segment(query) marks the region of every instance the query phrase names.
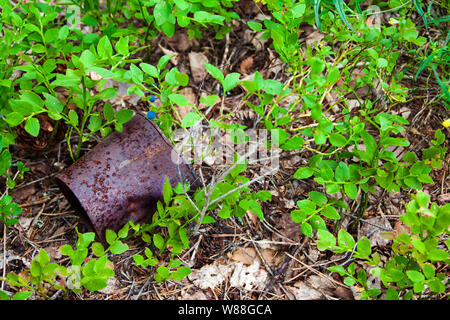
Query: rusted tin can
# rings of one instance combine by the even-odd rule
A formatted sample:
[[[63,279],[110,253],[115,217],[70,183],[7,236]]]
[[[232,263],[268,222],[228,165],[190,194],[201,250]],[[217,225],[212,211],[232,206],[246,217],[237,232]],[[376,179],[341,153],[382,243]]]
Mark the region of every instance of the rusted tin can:
[[[163,199],[163,185],[167,177],[174,188],[180,181],[191,184],[195,182],[195,175],[190,167],[173,147],[170,142],[159,129],[157,125],[142,115],[136,113],[130,121],[124,124],[122,132],[115,132],[111,134],[71,166],[56,177],[62,191],[72,205],[86,214],[98,236],[103,239],[106,229],[117,230],[130,220],[136,223],[151,217],[156,210],[156,204]]]

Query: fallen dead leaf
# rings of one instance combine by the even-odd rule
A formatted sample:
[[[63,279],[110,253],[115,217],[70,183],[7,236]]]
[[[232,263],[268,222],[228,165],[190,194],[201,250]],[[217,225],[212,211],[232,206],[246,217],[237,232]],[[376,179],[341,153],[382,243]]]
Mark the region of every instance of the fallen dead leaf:
[[[365,220],[370,223],[364,223],[361,227],[360,232],[361,236],[367,236],[373,246],[385,247],[391,242],[381,235],[387,230],[380,229],[373,225],[376,225],[387,229],[391,229],[391,225],[387,219],[382,217],[373,217]]]
[[[189,58],[190,67],[192,75],[193,78],[195,83],[198,83],[202,81],[207,74],[206,67],[205,69],[204,63],[208,63],[208,59],[203,53],[197,52],[190,52],[188,56]]]
[[[295,286],[287,287],[285,288],[289,290],[289,292],[290,290],[297,300],[323,300],[324,298],[323,294],[318,291],[317,290],[310,287],[303,282],[298,282],[293,285]]]
[[[229,253],[228,256],[232,261],[243,263],[246,265],[250,265],[257,261],[262,265],[262,261],[259,255],[255,249],[251,247],[239,247],[232,252],[234,253]],[[282,258],[280,256],[276,256],[276,251],[272,249],[266,248],[260,249],[260,251],[266,263],[270,265],[278,265],[282,262]]]
[[[346,288],[341,286],[339,286],[335,289],[335,293],[337,297],[342,299],[343,300],[354,300],[355,298],[351,289]]]
[[[281,218],[278,220],[275,226],[283,236],[293,241],[298,241],[301,239],[302,235],[299,224],[294,222],[291,217],[290,214],[282,214]],[[276,240],[285,241],[287,240],[280,237],[276,234],[274,232],[273,236],[273,240],[278,241]],[[295,202],[292,207],[292,208],[295,207]]]
[[[437,197],[437,200],[440,202],[446,204],[444,203],[449,203],[450,201],[450,193],[444,193],[446,194],[442,194]]]
[[[181,94],[186,97],[186,98],[190,104],[195,105],[196,100],[196,96],[192,88],[190,87],[186,87],[181,90],[180,91],[180,95]],[[188,105],[184,106],[175,105],[175,108],[178,113],[180,117],[180,122],[184,117],[184,116],[193,110],[192,106]]]
[[[328,278],[328,276],[321,275],[323,276],[315,275],[313,274],[306,279],[306,283],[311,287],[318,290],[326,292],[331,292],[335,289],[336,285],[331,281],[331,278]]]
[[[312,47],[315,46],[315,43],[320,43],[320,42],[325,36],[325,34],[317,31],[314,31],[306,37],[306,44]]]
[[[36,192],[37,191],[35,185],[33,184],[26,187],[17,190],[12,193],[12,196],[15,202],[23,204],[26,200],[29,200],[31,196],[33,196]]]
[[[235,266],[234,271],[230,279],[230,286],[245,290],[260,290],[264,288],[268,277],[268,273],[264,270],[260,268],[260,264],[258,261],[254,261],[249,267],[245,267],[243,263],[236,263]]]
[[[119,281],[115,278],[108,278],[107,283],[107,287],[104,288],[98,291],[104,294],[112,294],[118,290]]]
[[[178,53],[163,47],[159,44],[160,49],[161,49],[165,56],[166,55],[176,55],[170,59],[170,61],[173,65],[177,66],[179,61],[178,54]]]
[[[201,291],[198,291],[192,294],[185,293],[179,298],[182,300],[208,300],[208,299],[205,294]]]
[[[227,265],[221,265],[217,260],[213,264],[207,265],[198,270],[194,270],[189,276],[188,274],[188,279],[201,289],[212,289],[222,284],[226,280],[233,270],[233,266]]]
[[[247,210],[247,215],[255,227],[259,225],[259,219],[257,215],[256,214],[249,210]]]
[[[165,40],[170,46],[179,51],[187,51],[194,43],[195,39],[189,40],[189,36],[184,32],[177,32],[170,38],[166,37]]]
[[[239,67],[240,73],[246,74],[250,74],[253,67],[253,54],[242,61]]]
[[[91,79],[95,81],[99,80],[103,79],[102,78],[99,74],[94,71],[90,71],[88,74]]]
[[[54,262],[62,257],[62,254],[60,250],[59,246],[49,246],[51,247],[46,247],[44,250],[46,251],[52,262]],[[60,232],[56,231],[55,234],[57,234]]]

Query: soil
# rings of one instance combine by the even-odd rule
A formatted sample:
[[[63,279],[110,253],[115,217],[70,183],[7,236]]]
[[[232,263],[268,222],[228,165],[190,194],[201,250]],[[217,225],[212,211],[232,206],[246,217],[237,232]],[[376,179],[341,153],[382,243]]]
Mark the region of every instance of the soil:
[[[110,258],[114,262],[116,276],[105,290],[95,293],[83,292],[79,294],[71,293],[68,299],[156,299],[274,299],[278,300],[295,299],[305,293],[318,299],[354,299],[358,297],[358,292],[344,284],[339,276],[329,273],[326,268],[337,262],[344,262],[348,256],[318,251],[313,240],[302,235],[297,224],[292,221],[290,214],[298,200],[305,199],[309,191],[321,190],[321,186],[311,180],[298,180],[291,178],[297,167],[312,155],[309,151],[283,151],[279,173],[251,186],[256,190],[267,190],[271,192],[274,200],[263,204],[264,223],[248,215],[241,220],[226,219],[204,226],[201,240],[196,250],[185,257],[187,261],[193,257],[193,270],[196,272],[209,265],[237,266],[240,262],[245,268],[259,259],[259,267],[268,278],[263,286],[256,286],[250,290],[231,286],[229,277],[215,288],[205,288],[191,276],[180,282],[173,281],[157,284],[152,277],[154,270],[135,266],[132,255],[143,252],[146,244],[139,242],[129,243],[130,249],[123,254]],[[0,233],[1,239],[6,239],[7,256],[13,258],[6,263],[6,272],[19,273],[27,267],[40,248],[45,249],[53,261],[64,264],[68,260],[58,253],[58,248],[66,244],[74,246],[77,238],[76,229],[81,232],[89,231],[89,227],[83,220],[80,213],[69,204],[54,181],[54,176],[72,164],[64,139],[60,137],[58,142],[41,149],[23,148],[23,144],[30,146],[24,139],[21,147],[15,146],[12,150],[14,160],[23,162],[30,169],[11,194],[23,209],[19,223],[9,229],[5,237],[2,227]],[[258,48],[250,41],[243,41],[246,30],[244,18],[265,12],[257,6],[252,6],[253,1],[241,1],[236,10],[243,19],[234,25],[234,30],[227,38],[215,40],[213,32],[205,33],[203,40],[189,40],[183,30],[176,31],[176,38],[158,37],[152,43],[153,50],[147,62],[155,64],[163,53],[161,47],[179,53],[178,69],[192,77],[188,53],[193,52],[203,53],[211,64],[222,66],[222,70],[251,74],[259,70],[263,75],[281,81],[287,81],[286,65],[282,63],[268,41]],[[417,97],[407,103],[393,106],[389,111],[395,113],[403,113],[410,122],[406,135],[411,145],[400,152],[414,151],[418,154],[429,145],[437,128],[441,128],[447,136],[449,128],[442,128],[441,123],[449,114],[444,105],[436,104],[429,108],[427,94],[417,91]],[[359,236],[380,236],[378,231],[398,228],[399,216],[405,212],[404,204],[410,200],[410,190],[392,194],[380,190],[369,198],[367,214],[358,223]],[[424,184],[424,191],[430,195],[432,201],[442,205],[448,202],[450,191],[448,165],[444,165],[441,170],[435,170],[430,174],[435,184]],[[237,103],[241,109],[230,122],[253,126],[256,116],[239,104],[243,91],[239,88],[228,93],[225,102],[225,108],[234,109]],[[216,83],[208,77],[197,83],[190,82],[189,86],[196,97],[202,94],[217,94]],[[149,110],[145,102],[129,103],[130,97],[124,97],[124,102],[113,107],[117,109],[124,107],[140,112]],[[385,261],[390,256],[390,242],[379,241],[373,250],[379,253]],[[250,180],[260,174],[261,166],[251,164],[246,172]],[[423,78],[420,83],[404,80],[403,85],[410,87],[425,87],[427,79]],[[87,152],[101,139],[98,137],[83,145],[83,152]],[[354,215],[343,216],[341,224],[348,225],[354,221]],[[208,180],[215,171],[205,165],[203,172]],[[430,88],[428,94],[435,95],[440,92],[437,84]],[[62,300],[61,292],[49,291],[49,295]],[[305,40],[314,30],[310,28],[302,35]],[[448,266],[442,265],[438,272],[448,272]],[[218,109],[213,112],[212,117],[220,115]],[[245,250],[246,254],[236,255],[239,250]],[[448,293],[435,298],[444,300]],[[192,238],[191,246],[197,242],[197,238]],[[12,293],[16,290],[6,286]],[[356,201],[350,207],[356,208]]]

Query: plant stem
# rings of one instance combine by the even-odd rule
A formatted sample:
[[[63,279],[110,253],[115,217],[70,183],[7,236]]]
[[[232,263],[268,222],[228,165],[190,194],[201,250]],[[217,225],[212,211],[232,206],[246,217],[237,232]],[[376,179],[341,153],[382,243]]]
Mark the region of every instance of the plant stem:
[[[76,153],[75,158],[75,160],[78,160],[80,156],[82,143],[83,141],[83,132],[88,118],[90,115],[91,109],[89,106],[89,110],[86,110],[87,106],[86,96],[87,90],[85,83],[85,78],[86,77],[82,76],[81,81],[82,85],[83,97],[83,117],[81,126],[79,131],[79,135]]]

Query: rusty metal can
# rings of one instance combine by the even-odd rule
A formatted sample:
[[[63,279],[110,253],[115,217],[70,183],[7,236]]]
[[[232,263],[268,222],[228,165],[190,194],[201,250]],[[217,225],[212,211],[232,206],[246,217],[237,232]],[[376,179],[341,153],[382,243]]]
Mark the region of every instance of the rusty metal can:
[[[130,121],[124,124],[122,132],[113,132],[106,138],[67,169],[56,177],[61,190],[71,204],[76,208],[87,215],[94,229],[99,237],[103,238],[106,229],[117,230],[130,220],[136,223],[150,218],[156,210],[156,204],[163,199],[163,185],[167,177],[173,188],[180,182],[191,184],[195,182],[195,174],[191,168],[159,129],[156,124],[140,114],[136,114]]]

